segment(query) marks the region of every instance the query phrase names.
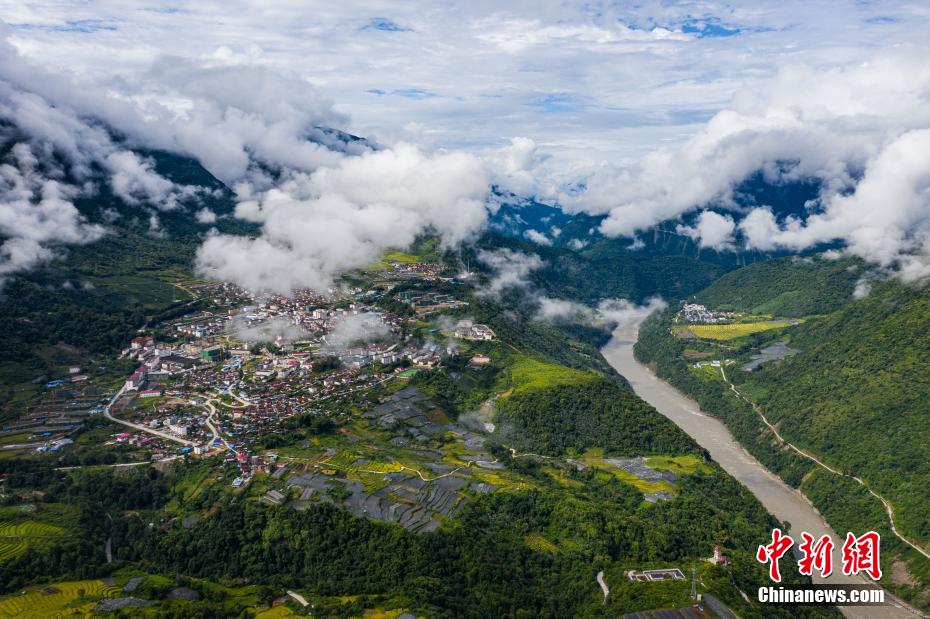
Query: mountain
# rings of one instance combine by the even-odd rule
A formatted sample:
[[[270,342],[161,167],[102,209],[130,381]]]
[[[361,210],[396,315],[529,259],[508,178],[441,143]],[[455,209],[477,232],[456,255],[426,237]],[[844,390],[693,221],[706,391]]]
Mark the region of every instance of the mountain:
[[[678,251],[680,238],[656,230],[654,235],[656,242],[645,250],[631,249],[629,240],[605,238],[582,250],[574,250],[564,247],[539,245],[527,240],[494,234],[486,234],[480,240],[477,248],[492,251],[504,248],[540,256],[543,262],[542,267],[529,274],[529,279],[550,296],[596,305],[598,301],[608,298],[622,298],[637,302],[642,302],[656,295],[666,299],[684,298],[702,289],[736,265],[728,265],[710,252],[699,257]],[[473,265],[479,261],[473,253],[469,259]]]
[[[729,201],[714,201],[691,210],[676,218],[667,220],[637,234],[635,238],[621,237],[616,242],[646,254],[689,256],[734,267],[741,266],[790,252],[765,252],[744,249],[738,225],[748,210],[757,207],[769,207],[778,220],[804,217],[816,207],[821,185],[818,179],[772,180],[772,175],[761,170],[752,174],[734,187]],[[494,193],[497,205],[489,220],[489,229],[500,235],[531,240],[546,246],[565,247],[578,250],[595,245],[607,239],[599,230],[607,215],[594,215],[583,212],[569,213],[556,206],[498,191]],[[710,211],[732,219],[737,226],[731,246],[724,251],[701,246],[698,241],[683,230],[694,227],[702,211]],[[790,168],[784,162],[782,168]]]
[[[106,232],[98,240],[86,244],[53,246],[54,258],[28,271],[5,276],[0,301],[0,311],[15,328],[0,330],[0,348],[5,352],[0,367],[0,417],[16,414],[8,408],[25,404],[17,394],[29,389],[24,387],[69,365],[78,365],[85,356],[110,354],[125,346],[142,323],[190,308],[190,295],[172,282],[189,277],[193,257],[205,234],[211,227],[225,233],[252,234],[256,227],[231,216],[234,205],[232,193],[194,159],[161,151],[140,150],[135,154],[154,163],[153,170],[176,186],[199,186],[196,196],[182,197],[176,209],[160,210],[129,202],[115,193],[99,166],[93,166],[79,179],[62,172],[60,162],[53,156],[36,161],[36,170],[69,185],[82,186],[92,182],[97,189],[73,197],[74,206],[87,223],[103,226]],[[8,126],[0,143],[0,162],[8,163],[13,156],[12,148],[23,136]],[[209,211],[216,219],[200,223],[195,215],[201,208]],[[157,229],[153,227],[153,216],[157,218]]]
[[[702,408],[722,418],[741,443],[768,467],[807,495],[837,531],[874,529],[882,534],[886,565],[896,567],[886,583],[908,599],[924,605],[930,586],[930,561],[894,536],[884,506],[869,490],[883,496],[893,508],[895,527],[911,541],[930,553],[930,466],[926,447],[930,442],[930,358],[930,289],[872,275],[858,259],[830,260],[814,257],[790,257],[749,266],[725,275],[694,297],[713,310],[732,310],[800,319],[796,324],[724,339],[681,338],[674,335],[681,329],[677,305],[643,324],[635,353],[662,377],[698,400]],[[719,371],[702,372],[700,359],[722,359],[727,379],[774,425],[783,438],[846,476],[831,473],[784,447],[745,399],[737,398]],[[739,369],[762,349],[781,340],[794,352],[781,360],[765,362],[750,372]]]
[[[850,300],[829,314],[809,321],[791,330],[790,346],[801,352],[778,363],[765,365],[737,383],[748,391],[789,440],[822,456],[826,461],[863,478],[868,484],[894,504],[900,530],[917,539],[930,551],[930,461],[925,448],[930,442],[930,357],[930,290],[889,281],[874,285],[868,297]]]
[[[768,314],[791,317],[798,317],[814,314],[824,314],[837,310],[849,300],[864,269],[863,263],[853,259],[827,260],[816,255],[801,257],[785,257],[757,263],[731,272],[723,276],[695,295],[697,302],[719,309],[731,309],[759,314]]]

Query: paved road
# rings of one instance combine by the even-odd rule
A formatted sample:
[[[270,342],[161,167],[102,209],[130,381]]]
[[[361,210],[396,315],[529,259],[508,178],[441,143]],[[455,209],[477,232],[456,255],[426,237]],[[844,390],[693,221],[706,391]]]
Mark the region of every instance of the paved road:
[[[217,410],[213,404],[213,400],[206,400],[205,405],[208,410],[209,414],[205,421],[208,428],[213,434],[214,440],[219,439],[225,446],[229,450],[234,452],[238,456],[239,452],[235,450],[231,444],[220,434],[214,423],[213,419],[217,412]]]
[[[628,380],[637,394],[674,422],[706,449],[720,466],[749,489],[777,519],[790,522],[789,532],[796,539],[800,539],[800,532],[806,531],[817,537],[829,533],[837,548],[842,548],[843,541],[829,526],[817,511],[800,492],[790,487],[761,464],[736,441],[721,421],[702,412],[697,404],[654,375],[649,369],[634,359],[633,350],[637,335],[636,327],[620,327],[602,351],[608,362]],[[921,614],[895,601],[895,605],[876,607],[845,607],[841,609],[845,616],[856,619],[889,618],[913,619]],[[864,584],[864,580],[857,577],[848,577],[837,571],[826,580],[815,578],[815,582],[846,584]],[[745,592],[751,596],[756,592]]]
[[[598,584],[601,588],[603,592],[603,601],[602,603],[606,604],[609,596],[609,589],[604,579],[604,571],[599,571],[596,576],[596,580]]]
[[[126,388],[124,384],[104,408],[104,416],[111,421],[155,436],[187,446],[194,446],[196,443],[165,432],[162,432],[146,426],[119,419],[113,416],[110,409],[113,404],[126,393]]]
[[[848,475],[830,466],[815,456],[799,448],[782,437],[775,426],[771,424],[762,411],[761,407],[744,395],[727,377],[722,364],[720,370],[723,379],[735,395],[749,404],[755,413],[759,415],[763,422],[782,444],[788,447],[804,458],[813,462],[822,468],[840,477],[848,477],[855,481],[883,504],[888,517],[891,530],[897,538],[930,560],[930,553],[901,534],[897,529],[894,518],[894,508],[890,502],[870,488],[864,480],[854,475]]]

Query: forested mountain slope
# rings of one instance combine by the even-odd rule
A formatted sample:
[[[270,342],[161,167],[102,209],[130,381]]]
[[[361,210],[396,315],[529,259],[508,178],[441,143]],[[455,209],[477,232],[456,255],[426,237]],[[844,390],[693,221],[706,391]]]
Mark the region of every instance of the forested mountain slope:
[[[854,259],[830,260],[815,256],[800,257],[790,256],[756,263],[728,273],[697,294],[696,301],[717,309],[731,309],[759,314],[768,314],[792,317],[826,313],[836,310],[848,301],[863,270],[863,265]]]
[[[900,572],[887,583],[907,598],[924,605],[930,579],[930,562],[893,535],[882,503],[868,492],[869,488],[891,502],[897,531],[926,550],[930,550],[930,408],[930,288],[903,284],[894,279],[878,281],[857,262],[788,258],[747,267],[726,275],[695,297],[712,308],[804,318],[794,325],[724,340],[685,337],[678,305],[647,321],[641,328],[636,357],[653,366],[659,375],[698,400],[704,409],[722,418],[745,447],[787,482],[802,489],[838,531],[874,528],[882,533],[887,565],[896,564]],[[796,354],[765,363],[750,372],[740,370],[762,348],[783,340]],[[787,441],[847,476],[834,475],[785,447],[762,422],[760,411]],[[744,400],[735,396],[728,381],[759,407],[757,412]],[[707,365],[710,359],[721,361],[726,374],[716,367]],[[858,485],[851,476],[860,477],[867,486]],[[871,280],[871,290],[861,283]]]
[[[744,376],[743,384],[789,439],[818,452],[827,460],[866,479],[870,485],[893,502],[900,527],[930,547],[930,460],[926,446],[930,444],[930,305],[930,289],[888,282],[875,286],[867,298],[851,300],[830,315],[804,323],[792,330],[790,344],[801,353]]]

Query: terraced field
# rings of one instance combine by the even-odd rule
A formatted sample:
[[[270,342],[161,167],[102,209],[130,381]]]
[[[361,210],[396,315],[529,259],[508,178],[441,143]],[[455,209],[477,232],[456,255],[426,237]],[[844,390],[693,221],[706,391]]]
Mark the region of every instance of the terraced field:
[[[33,520],[27,520],[19,522],[0,522],[0,562],[6,561],[24,553],[30,545],[64,533],[64,529],[55,525]]]
[[[0,619],[12,618],[23,619],[43,619],[78,616],[89,617],[97,600],[108,597],[117,597],[120,592],[118,587],[105,584],[101,579],[60,583],[34,588],[27,591],[25,595],[18,594],[0,598]]]

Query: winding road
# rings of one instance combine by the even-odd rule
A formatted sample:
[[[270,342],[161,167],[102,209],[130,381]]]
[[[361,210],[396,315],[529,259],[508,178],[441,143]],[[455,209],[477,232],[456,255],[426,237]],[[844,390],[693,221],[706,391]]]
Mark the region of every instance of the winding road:
[[[930,560],[930,553],[905,537],[897,530],[894,519],[894,509],[890,502],[870,488],[864,480],[856,476],[846,474],[833,468],[814,456],[799,448],[782,437],[774,425],[770,423],[762,411],[760,406],[747,397],[727,378],[722,363],[720,369],[723,379],[735,395],[749,404],[775,436],[779,442],[793,450],[803,457],[813,462],[822,468],[836,475],[853,479],[862,486],[882,503],[888,516],[891,530],[898,539]]]
[[[798,540],[805,531],[817,537],[827,534],[833,539],[836,548],[842,548],[843,540],[832,529],[804,495],[789,486],[760,463],[739,444],[720,420],[701,411],[698,404],[655,376],[650,370],[635,359],[633,349],[637,336],[637,327],[626,325],[618,328],[602,352],[609,363],[626,378],[636,393],[698,442],[722,468],[749,489],[770,513],[780,520],[789,522],[789,533]],[[840,608],[845,616],[855,619],[912,619],[916,616],[925,616],[886,592],[886,599],[889,603],[884,606],[849,606]],[[849,584],[862,585],[867,582],[862,578],[847,576],[835,570],[827,580],[815,574],[814,582],[821,584]],[[746,592],[751,597],[756,592]]]
[[[119,419],[112,415],[111,410],[111,406],[122,396],[127,392],[125,384],[104,407],[104,416],[111,421],[161,438],[181,444],[185,446],[193,447],[196,443],[192,441],[181,438],[175,435],[164,432],[139,424]]]

